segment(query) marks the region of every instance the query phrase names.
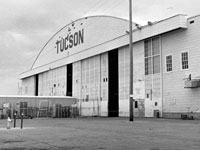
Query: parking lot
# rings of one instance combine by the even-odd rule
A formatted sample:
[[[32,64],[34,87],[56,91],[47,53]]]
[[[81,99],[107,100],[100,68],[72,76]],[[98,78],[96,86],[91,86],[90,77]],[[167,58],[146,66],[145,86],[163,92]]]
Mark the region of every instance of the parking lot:
[[[54,119],[50,118],[36,119],[25,119],[23,129],[20,129],[20,120],[17,120],[17,128],[13,129],[13,122],[11,125],[11,129],[6,129],[6,120],[0,120],[0,150],[12,149],[15,150],[22,150],[26,149],[31,150],[46,150],[44,149],[53,150],[92,150],[96,149],[117,150],[124,150],[128,149],[135,150],[200,150],[200,120],[185,120],[163,119],[135,119],[134,122],[129,122],[127,118],[105,118],[91,117],[89,118],[76,118]]]

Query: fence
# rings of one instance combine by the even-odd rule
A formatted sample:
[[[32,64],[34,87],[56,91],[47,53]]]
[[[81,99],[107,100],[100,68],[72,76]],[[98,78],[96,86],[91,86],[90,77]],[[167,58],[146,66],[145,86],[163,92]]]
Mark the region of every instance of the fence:
[[[4,119],[8,117],[9,115],[12,119],[15,112],[18,118],[23,113],[25,118],[48,117],[58,118],[75,117],[79,115],[79,112],[77,106],[77,101],[76,99],[71,97],[57,96],[0,96],[0,119]]]

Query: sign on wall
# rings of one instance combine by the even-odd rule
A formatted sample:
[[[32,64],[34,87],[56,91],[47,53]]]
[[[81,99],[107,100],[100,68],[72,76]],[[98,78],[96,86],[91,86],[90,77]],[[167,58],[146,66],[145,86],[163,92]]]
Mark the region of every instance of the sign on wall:
[[[9,108],[10,106],[10,104],[8,103],[4,103],[3,106],[5,108]]]
[[[84,43],[84,29],[83,29],[81,30],[80,30],[72,34],[70,32],[66,37],[62,37],[60,40],[56,41],[56,44],[57,54],[64,51],[77,46],[83,43]]]

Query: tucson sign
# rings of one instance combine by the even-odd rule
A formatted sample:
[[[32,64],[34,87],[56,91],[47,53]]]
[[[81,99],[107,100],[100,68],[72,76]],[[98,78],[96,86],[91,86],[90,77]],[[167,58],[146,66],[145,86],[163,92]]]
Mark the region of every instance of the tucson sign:
[[[59,40],[56,43],[57,53],[64,52],[62,51],[67,50],[77,46],[83,43],[84,43],[84,29],[80,30],[76,32],[72,33],[74,34],[69,34],[65,37],[63,37]]]

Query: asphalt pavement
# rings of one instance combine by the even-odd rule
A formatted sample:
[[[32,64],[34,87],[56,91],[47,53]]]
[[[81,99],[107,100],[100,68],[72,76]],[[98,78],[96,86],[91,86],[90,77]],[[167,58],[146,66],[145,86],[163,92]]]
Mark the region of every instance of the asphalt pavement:
[[[70,118],[54,119],[50,118],[30,119],[24,119],[23,129],[20,128],[21,124],[20,119],[17,120],[16,128],[13,128],[13,121],[11,124],[11,129],[6,129],[7,125],[6,120],[0,120],[0,150],[74,150],[200,150],[200,120],[184,120],[166,119],[158,118],[160,119],[137,118],[131,123],[128,118],[109,118],[89,117],[87,118]]]

